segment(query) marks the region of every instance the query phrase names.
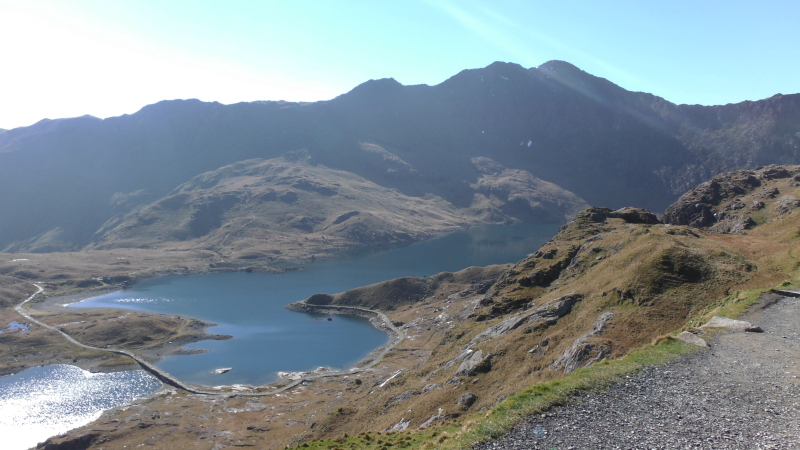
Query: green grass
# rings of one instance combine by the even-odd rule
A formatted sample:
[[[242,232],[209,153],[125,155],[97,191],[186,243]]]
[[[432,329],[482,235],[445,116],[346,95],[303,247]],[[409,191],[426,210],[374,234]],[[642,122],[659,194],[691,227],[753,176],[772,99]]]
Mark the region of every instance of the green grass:
[[[785,281],[778,286],[778,289],[791,290],[800,289],[800,280],[794,280],[792,281]]]
[[[749,215],[757,225],[762,225],[766,223],[767,221],[766,211],[762,209],[762,210],[750,212]]]
[[[759,298],[762,294],[768,292],[770,289],[749,289],[751,290],[736,291],[712,304],[707,307],[699,314],[689,321],[684,328],[698,326],[707,321],[713,316],[718,316],[736,319],[745,313]]]

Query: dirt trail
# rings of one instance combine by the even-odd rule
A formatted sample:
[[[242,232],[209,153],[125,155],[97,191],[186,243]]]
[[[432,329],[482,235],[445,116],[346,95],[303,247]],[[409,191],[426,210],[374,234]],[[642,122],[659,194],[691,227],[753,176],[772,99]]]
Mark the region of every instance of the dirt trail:
[[[772,295],[763,297],[758,305],[742,318],[764,329],[764,333],[729,333],[716,336],[711,349],[683,358],[669,366],[649,369],[599,395],[580,397],[570,404],[536,416],[498,441],[481,445],[479,449],[553,449],[624,448],[671,449],[686,448],[729,449],[785,449],[800,448],[800,299]]]

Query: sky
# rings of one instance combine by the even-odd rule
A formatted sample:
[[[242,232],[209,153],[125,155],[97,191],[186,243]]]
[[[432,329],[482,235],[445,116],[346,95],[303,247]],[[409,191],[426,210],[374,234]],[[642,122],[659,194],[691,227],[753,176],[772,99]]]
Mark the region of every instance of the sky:
[[[800,1],[641,1],[373,0],[216,1],[196,0],[0,0],[0,130],[30,125],[40,120],[90,115],[102,118],[132,113],[159,100],[193,98],[224,103],[261,100],[315,101],[333,98],[370,79],[392,77],[404,84],[437,84],[465,69],[484,67],[498,60],[534,67],[552,59],[565,60],[594,75],[603,77],[629,90],[649,92],[676,103],[713,105],[760,99],[777,94],[800,93]]]

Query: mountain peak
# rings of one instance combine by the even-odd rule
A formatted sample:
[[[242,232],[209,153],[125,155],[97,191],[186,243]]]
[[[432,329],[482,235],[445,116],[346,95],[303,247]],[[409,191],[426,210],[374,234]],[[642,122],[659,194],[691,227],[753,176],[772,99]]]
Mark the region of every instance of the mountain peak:
[[[502,70],[507,71],[511,70],[515,71],[524,70],[523,66],[516,63],[507,62],[499,61],[495,61],[484,68],[484,70],[490,70],[495,71]]]
[[[566,81],[571,82],[578,80],[583,81],[601,79],[584,71],[572,64],[564,61],[556,60],[551,60],[529,70],[536,71],[544,75],[555,79],[562,82]]]
[[[576,66],[568,62],[560,60],[550,60],[536,67],[537,70],[544,71],[566,71],[564,70],[584,72]]]
[[[349,92],[364,91],[374,92],[379,91],[389,91],[398,89],[404,86],[393,78],[382,78],[380,79],[372,79],[360,84]]]
[[[358,85],[348,92],[337,97],[337,99],[346,98],[352,101],[358,101],[361,99],[372,99],[373,102],[379,99],[384,98],[388,95],[395,94],[401,91],[405,86],[400,83],[393,78],[383,78],[379,79],[371,79]]]

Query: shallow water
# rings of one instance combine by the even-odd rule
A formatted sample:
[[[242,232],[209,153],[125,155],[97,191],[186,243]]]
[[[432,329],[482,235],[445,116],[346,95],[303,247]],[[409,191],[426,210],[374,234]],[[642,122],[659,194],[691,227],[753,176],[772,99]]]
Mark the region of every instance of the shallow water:
[[[70,365],[51,365],[42,367],[32,368],[16,374],[0,378],[0,442],[3,449],[27,449],[52,436],[86,424],[98,418],[104,410],[129,403],[135,399],[149,394],[162,387],[160,382],[141,370],[104,374],[94,374]]]
[[[28,332],[29,330],[29,325],[26,323],[19,323],[15,321],[11,321],[13,322],[10,322],[8,327],[4,329],[0,329],[0,334],[1,334],[6,331],[21,330],[20,332]]]
[[[292,312],[284,309],[285,305],[317,293],[337,293],[353,288],[404,276],[425,276],[444,271],[456,271],[467,267],[516,262],[535,250],[556,233],[557,224],[520,224],[509,226],[482,226],[403,247],[376,252],[360,252],[349,257],[310,264],[300,271],[292,271],[282,274],[232,273],[164,277],[136,285],[128,290],[97,297],[73,305],[90,307],[109,306],[196,317],[217,324],[209,332],[234,335],[234,339],[222,341],[206,341],[190,344],[187,348],[208,349],[208,353],[168,357],[158,366],[184,381],[212,385],[240,383],[258,385],[274,381],[278,371],[309,371],[321,366],[343,369],[351,366],[388,340],[387,336],[359,318],[336,316],[329,322],[325,317]],[[213,370],[225,367],[234,369],[224,374],[215,374]]]

